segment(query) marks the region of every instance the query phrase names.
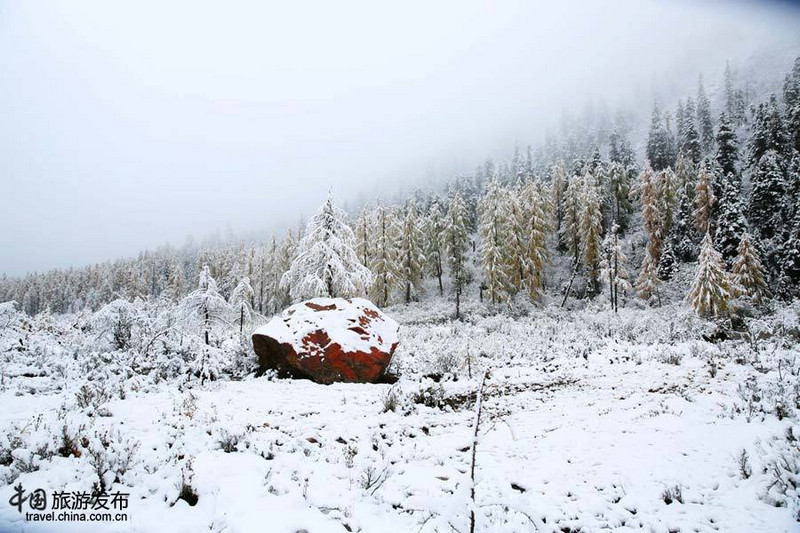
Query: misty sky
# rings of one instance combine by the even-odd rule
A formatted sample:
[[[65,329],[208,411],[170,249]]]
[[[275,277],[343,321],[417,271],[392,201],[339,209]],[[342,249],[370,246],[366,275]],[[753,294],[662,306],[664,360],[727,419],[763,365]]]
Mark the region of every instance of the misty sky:
[[[90,263],[126,255],[169,242],[180,245],[190,233],[198,237],[220,230],[249,231],[296,224],[301,212],[307,215],[331,189],[340,201],[396,188],[400,182],[473,167],[488,155],[506,156],[515,143],[535,142],[571,106],[583,106],[589,98],[605,100],[611,108],[645,95],[649,107],[666,74],[693,90],[699,72],[719,76],[726,59],[745,58],[755,50],[797,45],[800,17],[787,4],[659,1],[505,2],[372,2],[24,2],[0,0],[0,271],[10,274]]]

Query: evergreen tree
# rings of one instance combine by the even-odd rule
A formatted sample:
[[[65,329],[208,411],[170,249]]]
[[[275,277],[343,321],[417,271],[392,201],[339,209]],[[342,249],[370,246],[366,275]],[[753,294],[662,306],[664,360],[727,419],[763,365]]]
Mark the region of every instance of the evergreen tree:
[[[786,130],[788,134],[788,138],[789,150],[800,152],[800,56],[795,61],[791,72],[786,76],[783,89],[784,100],[786,107]]]
[[[556,232],[560,232],[565,215],[565,209],[564,202],[566,195],[566,191],[568,183],[565,165],[563,159],[559,159],[552,169],[552,203],[554,207],[553,213],[554,215],[554,226]]]
[[[659,210],[658,192],[653,169],[647,164],[640,177],[640,186],[642,202],[643,224],[648,237],[648,252],[651,259],[651,265],[654,270],[657,267],[660,256],[662,240],[662,216]]]
[[[653,109],[651,125],[647,145],[646,155],[653,169],[657,171],[672,165],[675,157],[674,150],[673,141],[669,132],[663,120],[656,104]]]
[[[710,154],[714,141],[714,131],[710,108],[710,104],[704,88],[702,76],[700,76],[698,85],[697,104],[697,126],[699,131],[702,150],[702,154]]]
[[[361,264],[367,267],[371,264],[371,250],[373,237],[372,232],[371,214],[367,207],[363,208],[356,221],[355,227],[356,245],[356,252]]]
[[[581,249],[580,215],[581,211],[583,191],[582,190],[582,180],[577,176],[573,176],[569,181],[564,196],[563,207],[564,213],[560,236],[561,243],[569,255],[573,257],[573,265],[578,266]]]
[[[507,222],[507,229],[508,239],[506,245],[506,250],[508,261],[508,271],[510,276],[511,288],[515,292],[523,287],[526,274],[526,258],[528,246],[529,235],[526,230],[529,207],[526,202],[530,199],[525,195],[522,181],[518,180],[514,186],[507,188],[502,191],[508,215]]]
[[[440,296],[444,295],[442,282],[444,259],[445,242],[444,244],[445,226],[444,215],[438,198],[434,198],[429,210],[426,227],[426,254],[430,272],[437,278]]]
[[[601,273],[600,277],[603,283],[608,290],[610,304],[615,313],[618,311],[619,297],[619,291],[627,292],[633,290],[628,280],[629,276],[625,267],[627,258],[622,251],[622,247],[618,237],[618,229],[616,225],[612,224],[611,228],[604,239],[602,246],[602,260],[600,266]]]
[[[241,279],[232,292],[230,300],[230,304],[234,312],[234,323],[239,325],[241,335],[244,331],[245,324],[251,324],[254,314],[252,303],[254,296],[254,291],[250,283],[250,278],[246,276]]]
[[[733,262],[731,271],[733,286],[735,294],[748,296],[757,304],[761,303],[769,294],[765,278],[765,271],[757,251],[753,247],[749,233],[745,233],[742,237],[739,244],[736,257]]]
[[[775,95],[771,95],[769,105],[762,103],[755,110],[752,136],[749,144],[748,165],[753,169],[765,154],[771,150],[782,156],[786,147],[786,136],[782,119]]]
[[[316,297],[345,297],[364,296],[373,279],[372,274],[359,260],[355,251],[355,236],[347,221],[347,213],[334,205],[331,194],[310,220],[305,234],[298,245],[296,255],[287,271],[281,279],[281,285],[288,288],[294,302]]]
[[[703,153],[703,148],[700,135],[697,129],[695,119],[695,109],[694,102],[689,98],[686,105],[683,123],[683,129],[680,136],[682,141],[680,147],[680,151],[684,153],[696,166],[699,163]]]
[[[638,297],[653,304],[654,299],[659,296],[658,291],[657,263],[652,256],[649,247],[645,253],[639,275],[636,282],[636,290]]]
[[[398,247],[400,255],[400,270],[399,281],[404,286],[405,302],[408,303],[422,291],[422,283],[425,263],[424,246],[424,235],[422,226],[417,213],[416,204],[413,199],[407,203]]]
[[[456,190],[451,199],[446,218],[447,220],[445,235],[446,247],[453,291],[456,301],[456,318],[460,318],[460,307],[461,295],[467,282],[466,252],[468,239],[468,231],[466,223],[466,208],[459,192]]]
[[[779,247],[777,252],[778,264],[778,273],[777,294],[782,297],[787,299],[796,298],[800,293],[800,212],[798,212],[793,219],[788,236],[785,240]]]
[[[730,261],[735,256],[741,238],[747,230],[745,217],[743,216],[739,193],[734,184],[732,176],[728,175],[726,179],[721,179],[722,187],[721,195],[716,202],[717,212],[716,229],[714,241],[715,247],[726,261]]]
[[[695,227],[700,234],[710,233],[711,225],[711,219],[715,202],[714,196],[711,183],[711,175],[703,164],[699,173],[694,195],[695,203],[694,217]]]
[[[661,280],[666,281],[671,279],[675,270],[677,262],[677,258],[672,246],[671,240],[665,240],[663,246],[656,271],[657,277]]]
[[[710,234],[706,233],[701,246],[698,268],[692,285],[688,295],[688,302],[698,315],[715,317],[727,312],[731,295],[731,289],[729,277],[724,268],[724,264],[721,256],[714,248]]]
[[[693,261],[697,255],[697,250],[693,237],[694,233],[694,212],[691,200],[687,194],[685,188],[679,187],[677,191],[677,208],[673,220],[672,226],[667,238],[674,253],[676,259],[685,262]]]
[[[582,209],[580,215],[580,227],[582,247],[582,259],[587,278],[589,294],[593,296],[599,292],[600,278],[600,264],[602,252],[602,217],[600,193],[593,176],[587,172],[584,176]]]
[[[542,183],[538,180],[531,180],[525,184],[522,194],[526,205],[526,217],[525,224],[522,229],[528,236],[526,245],[524,268],[525,269],[524,284],[531,299],[536,300],[541,296],[543,272],[548,257],[547,242],[547,236],[551,229],[548,213],[549,209],[547,194]]]
[[[179,313],[185,318],[198,318],[202,325],[203,337],[206,345],[210,345],[210,333],[214,324],[227,324],[230,311],[230,307],[225,299],[220,293],[216,281],[211,274],[209,266],[204,264],[198,278],[198,288],[185,297],[179,308]]]
[[[397,281],[399,269],[397,259],[398,253],[396,249],[397,224],[393,212],[379,203],[375,211],[375,239],[373,253],[370,268],[374,278],[372,289],[373,299],[378,306],[382,307],[388,304],[393,290]]]
[[[502,189],[495,178],[488,186],[486,193],[480,202],[480,211],[479,226],[481,265],[483,270],[485,285],[492,304],[496,304],[503,301],[507,298],[511,285],[511,278],[512,274],[509,270],[508,242],[509,214]]]
[[[783,207],[786,193],[786,186],[780,155],[773,150],[768,150],[760,159],[751,177],[752,189],[749,206],[749,217],[752,224],[758,231],[758,235],[764,239],[772,239],[782,228],[784,211]]]
[[[656,208],[660,217],[658,226],[659,236],[662,244],[671,230],[674,218],[674,213],[677,206],[677,194],[678,184],[676,175],[671,168],[667,168],[658,173],[656,181],[655,194],[656,192]]]
[[[719,121],[719,128],[716,139],[717,149],[715,159],[722,175],[730,175],[734,177],[734,182],[739,189],[741,185],[741,179],[737,168],[738,154],[738,150],[736,144],[736,136],[732,128],[732,124],[725,113],[721,113]]]
[[[609,195],[611,200],[612,210],[612,220],[623,233],[628,226],[628,218],[632,210],[632,205],[629,198],[631,188],[630,175],[620,162],[613,162],[609,168],[608,175]]]

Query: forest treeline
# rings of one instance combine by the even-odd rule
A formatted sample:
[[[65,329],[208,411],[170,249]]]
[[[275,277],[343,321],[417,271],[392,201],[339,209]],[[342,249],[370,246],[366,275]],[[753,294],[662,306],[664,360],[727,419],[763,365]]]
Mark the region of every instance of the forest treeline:
[[[436,190],[417,190],[401,202],[375,202],[349,217],[328,201],[317,216],[316,224],[264,242],[230,242],[208,246],[169,247],[95,265],[0,279],[0,301],[16,300],[25,313],[93,311],[114,300],[157,299],[179,302],[212,278],[221,298],[268,316],[292,302],[313,295],[367,295],[379,305],[417,300],[426,285],[454,300],[457,312],[464,289],[473,281],[487,303],[500,304],[523,294],[536,301],[542,297],[547,272],[557,258],[570,266],[570,285],[582,288],[572,293],[584,298],[606,297],[616,309],[620,294],[634,294],[657,305],[660,284],[672,277],[680,263],[699,262],[695,279],[687,298],[698,313],[716,315],[726,311],[731,298],[746,297],[758,304],[770,297],[789,299],[797,297],[800,273],[800,57],[784,78],[782,92],[759,102],[738,85],[730,66],[725,69],[723,95],[714,114],[701,77],[696,94],[680,100],[672,112],[654,104],[649,132],[640,155],[632,148],[631,129],[621,113],[614,122],[579,123],[557,141],[551,137],[537,149],[515,150],[512,159],[495,164],[490,158],[471,175],[455,178]],[[306,277],[303,268],[313,270],[320,240],[339,247],[338,285]],[[634,238],[646,242],[642,261],[631,266],[624,251]]]

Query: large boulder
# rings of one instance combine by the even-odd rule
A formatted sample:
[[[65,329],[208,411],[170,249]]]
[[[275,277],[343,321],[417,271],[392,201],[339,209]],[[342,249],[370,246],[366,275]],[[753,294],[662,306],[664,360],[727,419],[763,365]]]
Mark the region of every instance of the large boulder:
[[[358,298],[349,299],[337,298],[316,298],[293,305],[254,332],[253,337],[254,348],[259,360],[259,373],[272,369],[284,377],[308,378],[319,383],[348,382],[375,382],[383,377],[398,343],[398,323],[385,315],[370,301]]]

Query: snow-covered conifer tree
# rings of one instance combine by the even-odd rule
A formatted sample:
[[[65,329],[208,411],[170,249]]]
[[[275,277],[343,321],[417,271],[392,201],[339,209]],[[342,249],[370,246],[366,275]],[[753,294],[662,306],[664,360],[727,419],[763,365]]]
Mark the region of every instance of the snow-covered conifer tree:
[[[488,186],[485,194],[480,203],[479,227],[481,263],[488,296],[493,304],[504,301],[507,297],[511,286],[511,276],[509,265],[508,245],[510,236],[508,231],[510,215],[504,193],[497,180],[493,179]]]
[[[281,285],[288,288],[292,301],[299,301],[320,296],[327,297],[346,297],[363,296],[371,284],[373,278],[368,268],[361,264],[355,252],[355,236],[347,221],[347,214],[341,209],[335,206],[331,194],[309,221],[305,234],[298,245],[296,255],[287,271],[281,279]]]
[[[786,193],[785,174],[781,164],[782,159],[776,151],[768,150],[759,160],[751,177],[752,189],[749,206],[749,220],[758,231],[758,236],[764,239],[770,239],[782,230],[783,224],[783,212],[782,208]]]
[[[531,299],[538,299],[541,295],[543,280],[544,267],[548,258],[547,241],[547,236],[551,230],[549,211],[550,207],[546,190],[538,178],[527,182],[524,187],[522,193],[526,207],[526,219],[523,228],[527,235],[527,248],[524,255],[524,285]]]
[[[199,275],[198,288],[185,297],[179,308],[180,313],[186,318],[197,318],[201,321],[205,345],[210,344],[210,334],[212,327],[216,324],[227,324],[229,319],[230,307],[228,303],[220,293],[216,281],[212,276],[208,265],[204,265]]]
[[[444,260],[444,253],[445,245],[444,241],[445,233],[445,223],[444,216],[441,205],[438,198],[434,198],[430,206],[425,227],[426,231],[426,252],[427,262],[430,272],[438,279],[439,293],[441,297],[443,294],[443,285],[442,281]]]
[[[416,298],[422,289],[425,261],[424,247],[425,243],[422,222],[418,215],[415,201],[411,199],[406,206],[398,244],[399,258],[399,281],[403,285],[406,303]]]
[[[702,235],[708,233],[711,228],[711,218],[715,201],[711,184],[711,176],[703,164],[699,172],[694,196],[695,202],[694,218],[696,230]]]
[[[372,239],[373,239],[371,214],[368,208],[364,207],[358,217],[355,224],[356,248],[357,255],[362,264],[368,268],[371,263]]]
[[[721,197],[716,200],[717,213],[716,228],[714,239],[715,246],[725,260],[729,262],[735,256],[741,237],[747,230],[747,224],[742,212],[739,193],[733,181],[732,174],[721,179]]]
[[[568,254],[573,257],[573,263],[576,268],[579,263],[581,250],[581,209],[583,198],[583,182],[581,178],[577,176],[573,176],[569,181],[565,191],[563,203],[563,218],[560,235],[561,241]]]
[[[659,198],[656,180],[653,170],[647,163],[640,177],[640,186],[644,228],[648,236],[648,252],[651,259],[650,265],[655,269],[660,258],[662,239],[662,218],[659,208]]]
[[[731,293],[731,288],[729,276],[725,270],[721,254],[714,249],[713,242],[710,234],[706,233],[702,243],[697,272],[687,298],[689,303],[695,312],[702,316],[719,316],[728,310]]]
[[[607,233],[602,244],[602,259],[600,264],[601,280],[602,284],[608,289],[610,304],[612,309],[617,313],[619,300],[619,291],[627,292],[632,290],[629,280],[629,275],[625,267],[627,260],[618,237],[618,227],[613,223],[611,228]]]
[[[379,204],[376,208],[374,213],[375,225],[373,253],[370,268],[374,278],[372,289],[373,298],[377,305],[381,307],[387,305],[398,278],[398,266],[396,245],[397,231],[396,217],[391,209]]]
[[[732,264],[731,275],[735,294],[749,296],[756,304],[760,303],[768,296],[769,292],[765,278],[764,268],[758,253],[752,244],[749,233],[745,233],[740,240],[736,256]]]
[[[240,334],[244,332],[245,325],[251,323],[254,315],[254,312],[251,303],[254,296],[254,291],[250,283],[250,278],[245,275],[239,282],[231,293],[230,302],[234,315],[234,323],[239,325],[240,329]]]
[[[460,307],[461,295],[467,282],[467,274],[466,255],[468,238],[467,221],[467,212],[466,207],[459,191],[457,189],[451,198],[447,213],[446,220],[445,240],[453,292],[456,299],[456,318],[460,318]]]
[[[655,297],[659,297],[658,290],[658,284],[660,283],[657,276],[657,263],[651,255],[649,247],[645,253],[640,273],[636,281],[636,290],[638,297],[652,303]]]
[[[602,252],[602,214],[600,190],[591,174],[587,173],[583,178],[583,199],[581,207],[580,224],[582,248],[582,260],[586,275],[590,295],[596,295],[599,290],[600,276],[600,264]]]

